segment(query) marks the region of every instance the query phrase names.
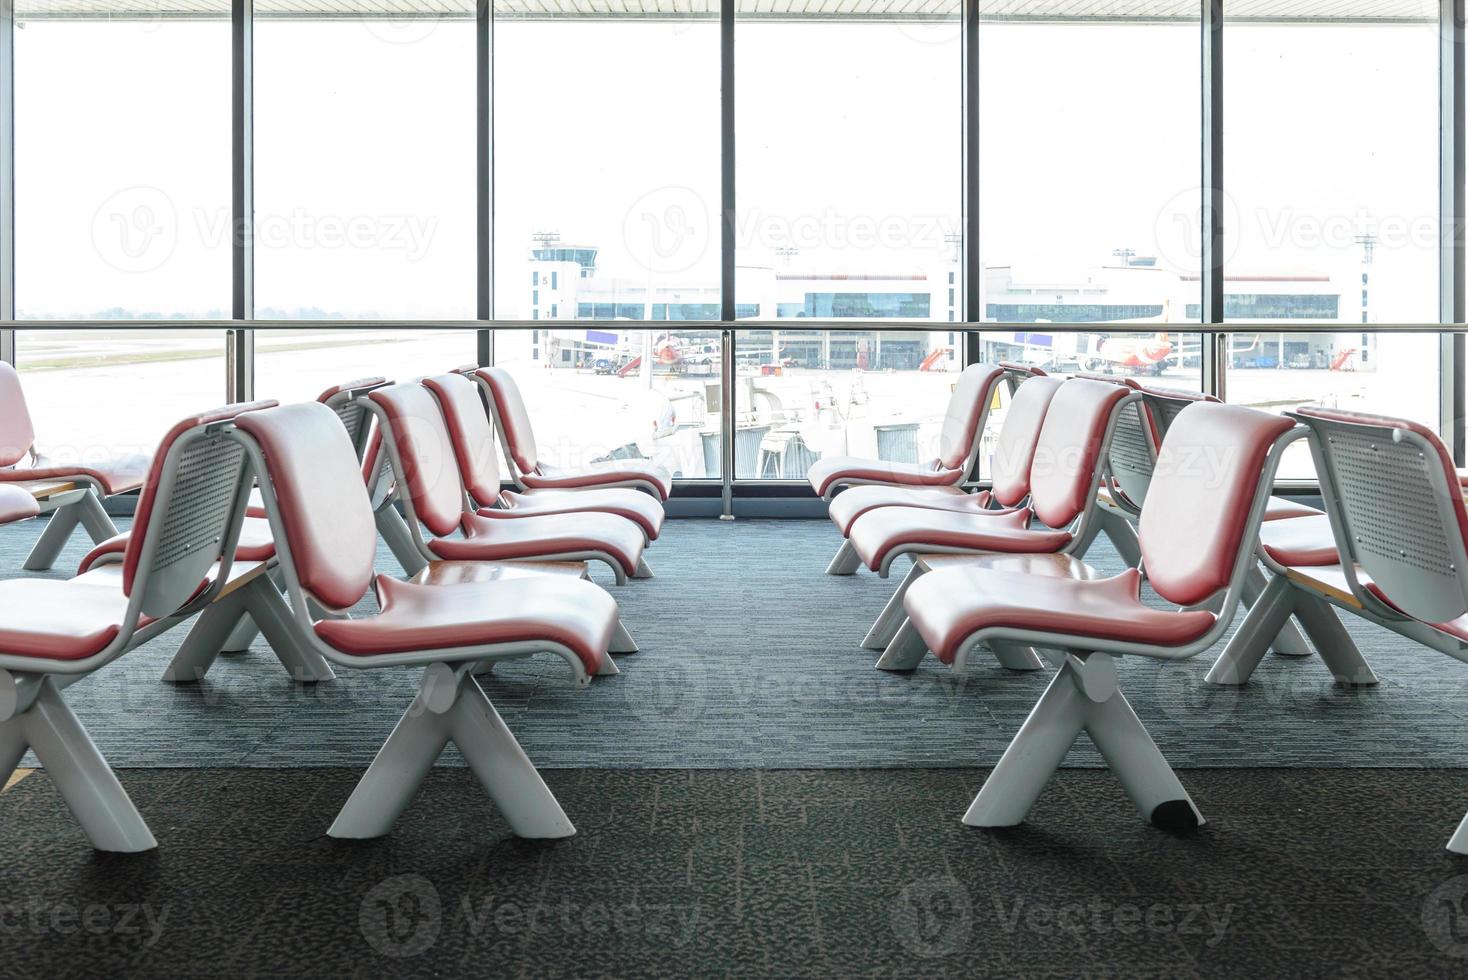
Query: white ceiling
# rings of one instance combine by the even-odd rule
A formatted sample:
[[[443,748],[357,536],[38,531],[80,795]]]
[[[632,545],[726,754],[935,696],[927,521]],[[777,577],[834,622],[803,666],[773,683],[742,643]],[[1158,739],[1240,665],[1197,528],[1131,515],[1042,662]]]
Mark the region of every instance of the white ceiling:
[[[980,0],[981,18],[997,20],[1086,21],[1103,20],[1152,21],[1198,18],[1198,0]],[[1227,18],[1245,20],[1305,20],[1436,21],[1438,5],[1434,0],[1226,0]],[[959,16],[960,0],[735,0],[740,16],[811,19],[920,20]],[[599,19],[604,18],[700,18],[717,16],[720,0],[494,0],[496,13],[503,17]],[[207,17],[228,15],[229,0],[15,0],[16,19]],[[255,0],[256,16],[322,18],[353,17],[469,17],[474,13],[474,0]]]

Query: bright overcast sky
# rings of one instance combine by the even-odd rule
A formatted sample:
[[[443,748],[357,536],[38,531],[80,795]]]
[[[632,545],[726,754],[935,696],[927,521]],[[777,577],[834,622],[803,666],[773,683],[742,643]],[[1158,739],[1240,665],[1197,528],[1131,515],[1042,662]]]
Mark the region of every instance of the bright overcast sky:
[[[474,158],[473,45],[469,24],[261,23],[255,36],[259,313],[471,318],[473,311]],[[18,302],[24,315],[91,315],[107,309],[198,316],[228,310],[229,90],[226,23],[27,23],[17,36]],[[501,316],[527,313],[526,247],[536,230],[601,248],[601,275],[692,285],[717,283],[718,55],[714,23],[595,23],[500,23],[496,51],[496,244]],[[1329,273],[1349,298],[1360,266],[1354,235],[1372,225],[1384,236],[1374,274],[1377,321],[1436,320],[1437,34],[1423,27],[1230,27],[1227,41],[1226,176],[1231,202],[1231,272],[1258,274]],[[739,26],[738,144],[741,265],[771,265],[783,243],[800,247],[794,265],[819,272],[918,272],[942,267],[960,210],[959,53],[956,25],[764,23]],[[1074,281],[1125,246],[1179,269],[1195,267],[1199,131],[1199,38],[1193,26],[983,25],[983,259],[1027,278]],[[677,236],[675,255],[644,259],[654,234]]]

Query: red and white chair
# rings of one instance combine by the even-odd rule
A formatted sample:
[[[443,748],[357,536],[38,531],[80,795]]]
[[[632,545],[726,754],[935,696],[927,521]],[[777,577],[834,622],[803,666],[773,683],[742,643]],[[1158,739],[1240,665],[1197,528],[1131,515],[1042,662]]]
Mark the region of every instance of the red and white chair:
[[[1158,445],[1162,441],[1171,422],[1184,408],[1197,401],[1220,402],[1217,397],[1197,392],[1144,386],[1140,388],[1145,406],[1150,414]],[[1325,512],[1308,505],[1277,496],[1271,496],[1264,517],[1265,523],[1302,517],[1317,517]]]
[[[638,524],[648,543],[658,538],[665,516],[662,504],[651,494],[627,487],[590,488],[581,490],[558,490],[546,489],[515,491],[503,489],[495,449],[494,429],[478,384],[459,373],[426,378],[422,382],[437,400],[444,417],[467,492],[481,517],[512,519],[550,514],[593,513],[613,514]]]
[[[195,683],[202,681],[221,653],[237,653],[248,650],[255,636],[263,633],[279,660],[293,679],[302,683],[325,682],[335,677],[327,663],[295,643],[280,614],[283,609],[274,575],[276,561],[275,544],[266,518],[252,515],[258,505],[252,493],[232,554],[235,567],[256,571],[248,579],[232,582],[202,610],[161,677],[167,683]],[[94,547],[82,560],[78,570],[80,576],[124,562],[139,525],[135,522],[132,528]]]
[[[22,567],[29,571],[49,570],[79,523],[96,544],[115,536],[118,530],[102,505],[105,499],[139,490],[149,470],[150,458],[144,454],[96,461],[63,461],[50,459],[37,448],[35,431],[17,371],[9,363],[0,362],[0,484],[42,481],[75,484],[73,490],[52,495],[39,504],[40,512],[52,515]]]
[[[990,827],[1020,824],[1082,730],[1088,734],[1143,815],[1161,827],[1190,829],[1204,820],[1118,686],[1117,656],[1175,660],[1196,656],[1221,638],[1239,602],[1278,463],[1289,443],[1305,434],[1287,418],[1237,406],[1198,404],[1181,413],[1171,426],[1155,468],[1141,517],[1139,539],[1150,586],[1177,611],[1153,608],[1140,599],[1141,574],[1134,568],[1108,579],[1069,555],[1052,556],[1041,566],[1018,568],[1012,555],[979,558],[925,575],[908,590],[903,604],[920,641],[943,662],[961,670],[979,643],[1015,644],[1058,652],[1061,666],[964,816],[966,825]]]
[[[379,534],[406,573],[412,575],[423,569],[424,560],[406,522],[396,506],[398,494],[388,455],[383,449],[382,433],[368,400],[369,393],[392,383],[379,376],[338,385],[322,393],[317,399],[337,414],[352,443],[360,464],[362,477],[368,489]]]
[[[1037,376],[1016,386],[1005,412],[988,471],[992,489],[968,494],[956,487],[920,488],[905,486],[872,485],[849,487],[834,498],[828,508],[829,515],[846,540],[826,568],[829,575],[854,575],[862,563],[849,539],[851,528],[860,516],[882,507],[902,506],[969,514],[1011,511],[1021,506],[1029,496],[1029,476],[1034,453],[1050,402],[1063,382],[1059,379]]]
[[[924,463],[908,463],[843,456],[824,457],[813,464],[808,472],[808,479],[815,493],[829,501],[837,491],[847,487],[868,485],[936,488],[935,492],[964,495],[962,484],[975,478],[974,469],[988,412],[1005,374],[1003,367],[976,363],[964,369],[954,386],[940,432],[937,457]]]
[[[1265,542],[1295,543],[1302,533],[1319,535],[1322,528],[1328,537],[1328,526],[1320,522],[1325,522],[1324,511],[1271,494],[1264,515],[1260,538]],[[1186,407],[1198,401],[1218,403],[1219,399],[1201,392],[1141,387],[1143,401],[1159,446],[1171,422]],[[1274,651],[1283,656],[1309,656],[1312,651],[1296,621],[1290,618],[1283,625],[1273,644]],[[1265,588],[1266,580],[1261,569],[1254,567],[1245,582],[1244,603],[1251,608]],[[1144,499],[1146,481],[1150,479],[1150,468],[1144,465],[1142,455],[1134,453],[1133,483],[1141,486]],[[1128,504],[1123,493],[1119,498],[1124,508]],[[1306,519],[1304,524],[1294,523],[1299,519]]]
[[[896,670],[913,669],[925,652],[909,642],[912,631],[904,626],[903,596],[924,573],[926,560],[934,556],[969,556],[996,552],[1023,555],[1072,555],[1092,539],[1089,530],[1096,517],[1096,496],[1116,419],[1139,398],[1123,387],[1081,379],[1063,381],[1052,397],[1030,462],[1028,506],[992,513],[961,514],[908,507],[886,507],[869,512],[852,523],[849,540],[862,563],[885,579],[898,558],[912,555],[915,563],[861,644],[868,649],[887,649],[879,667]],[[1015,657],[1004,657],[1007,666],[1033,670],[1040,664],[1032,650]],[[1026,382],[1021,391],[1045,379]]]
[[[496,663],[546,653],[562,658],[581,687],[610,664],[608,650],[618,631],[617,605],[604,590],[578,577],[479,565],[446,570],[432,582],[404,582],[373,572],[377,537],[371,504],[351,442],[331,410],[316,402],[243,415],[230,435],[252,460],[277,545],[292,622],[303,643],[335,665],[361,669],[422,668],[420,690],[328,831],[335,838],[374,838],[388,833],[447,744],[453,742],[518,837],[559,839],[574,834],[574,827],[473,676]],[[376,591],[380,612],[352,619],[347,615],[371,587]]]
[[[590,463],[575,469],[556,467],[540,459],[532,425],[520,389],[508,371],[497,366],[476,369],[474,376],[483,389],[488,407],[500,435],[510,475],[517,486],[523,490],[581,490],[590,488],[629,487],[646,491],[662,502],[667,502],[672,490],[672,476],[666,469],[647,459],[615,459]]]
[[[1102,486],[1098,494],[1098,519],[1092,524],[1093,536],[1105,533],[1126,563],[1135,567],[1140,559],[1133,522],[1140,513],[1160,440],[1144,402],[1140,399],[1119,416],[1107,454]],[[1140,384],[1130,377],[1079,372],[1075,377],[1118,385],[1136,393],[1141,390]]]
[[[634,522],[612,514],[596,513],[545,514],[512,520],[481,516],[470,503],[447,425],[436,399],[423,384],[394,384],[373,390],[367,399],[380,427],[409,532],[423,564],[436,560],[502,561],[513,560],[600,562],[608,566],[620,586],[630,577],[643,576],[644,530]]]
[[[1331,608],[1347,611],[1459,659],[1468,659],[1468,593],[1461,599],[1456,591],[1468,588],[1460,555],[1467,526],[1461,485],[1450,454],[1435,433],[1416,422],[1311,405],[1289,414],[1312,430],[1311,448],[1329,516],[1279,522],[1264,527],[1259,556],[1272,574],[1262,594],[1209,674],[1210,681],[1222,684],[1245,684],[1260,664],[1266,649],[1258,639],[1262,631],[1291,615],[1303,624],[1337,682],[1358,685],[1376,684],[1379,680]]]
[[[1375,676],[1333,613],[1344,611],[1461,661],[1468,662],[1468,511],[1451,453],[1432,430],[1413,421],[1310,405],[1290,414],[1311,431],[1310,444],[1330,524],[1331,547],[1316,537],[1302,537],[1295,548],[1260,549],[1273,574],[1263,595],[1251,610],[1214,669],[1227,668],[1230,679],[1247,679],[1263,658],[1271,629],[1292,615],[1321,630],[1315,645],[1339,682],[1375,683]],[[1465,816],[1446,846],[1454,854],[1468,854],[1468,820]]]
[[[266,563],[269,581],[252,580],[219,596],[200,615],[161,678],[167,683],[196,683],[202,681],[222,653],[241,653],[248,651],[257,635],[264,634],[268,644],[292,678],[301,683],[331,682],[335,676],[328,662],[297,642],[289,629],[288,612],[279,595],[280,586],[274,543],[263,502],[257,490],[252,492],[235,553],[236,562]],[[388,384],[383,378],[370,378],[328,388],[317,399],[337,414],[360,457],[365,454],[373,417],[360,401],[370,390]],[[105,563],[120,561],[131,535],[128,531],[98,545],[83,559],[79,574]]]
[[[157,846],[151,832],[80,722],[64,701],[61,690],[207,607],[224,589],[262,576],[262,565],[233,561],[252,477],[242,448],[225,438],[222,430],[238,417],[273,406],[273,402],[231,406],[183,419],[166,434],[143,481],[131,537],[119,561],[103,563],[70,580],[22,578],[0,581],[0,772],[0,786],[10,777],[28,747],[33,749],[95,849],[134,853]]]

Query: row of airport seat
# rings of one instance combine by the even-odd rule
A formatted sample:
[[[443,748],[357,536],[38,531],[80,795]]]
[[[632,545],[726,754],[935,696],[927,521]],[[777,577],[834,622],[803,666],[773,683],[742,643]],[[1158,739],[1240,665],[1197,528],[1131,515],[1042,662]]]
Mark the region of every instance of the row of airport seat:
[[[619,671],[610,655],[637,651],[612,595],[591,581],[586,562],[607,563],[618,583],[651,574],[642,552],[660,534],[670,478],[647,460],[611,461],[576,470],[552,470],[537,459],[528,415],[512,377],[497,369],[469,369],[402,385],[371,378],[330,389],[317,402],[287,405],[265,400],[194,414],[173,425],[147,463],[130,529],[101,536],[73,579],[18,577],[0,584],[0,784],[32,748],[95,849],[131,853],[157,846],[152,833],[64,698],[62,690],[161,634],[198,616],[164,677],[174,682],[199,680],[223,649],[258,630],[295,680],[329,682],[334,669],[419,668],[419,691],[332,825],[332,837],[365,838],[387,834],[448,742],[454,743],[517,835],[533,839],[569,836],[573,826],[474,678],[504,661],[548,653],[565,661],[576,684]],[[375,571],[378,532],[390,511],[416,551],[403,579]],[[515,490],[501,492],[495,442],[502,446]],[[0,370],[10,398],[23,400],[17,378]],[[372,590],[376,611],[353,612]]]
[[[471,368],[404,385],[373,378],[333,388],[314,404],[248,403],[191,416],[174,426],[147,465],[131,530],[110,536],[77,515],[97,543],[73,580],[18,578],[0,584],[0,778],[33,747],[96,848],[131,852],[155,846],[151,833],[62,696],[64,687],[200,613],[165,679],[197,681],[221,651],[258,629],[296,680],[329,681],[333,668],[421,667],[421,689],[330,829],[336,837],[386,834],[447,742],[455,743],[519,836],[566,837],[573,827],[473,678],[501,661],[548,652],[563,659],[579,685],[617,669],[610,654],[637,649],[609,593],[588,581],[586,562],[604,563],[618,583],[651,574],[641,553],[659,534],[670,480],[644,461],[610,462],[568,472],[539,460],[526,408],[508,373]],[[1203,818],[1120,689],[1116,657],[1184,660],[1214,647],[1244,604],[1249,610],[1209,676],[1211,683],[1242,683],[1268,652],[1309,653],[1293,618],[1340,681],[1376,682],[1334,612],[1341,609],[1468,661],[1468,513],[1450,454],[1430,430],[1405,421],[1317,407],[1276,415],[1110,378],[1052,379],[1018,367],[975,365],[961,375],[943,427],[944,454],[922,466],[824,459],[810,474],[845,540],[828,572],[888,571],[902,554],[915,564],[866,638],[885,670],[912,670],[929,652],[958,669],[982,645],[1015,670],[1043,669],[1043,650],[1059,669],[964,818],[976,826],[1020,823],[1080,732],[1087,731],[1142,813],[1161,826],[1195,827]],[[1270,496],[1281,455],[1306,438],[1321,478],[1325,514]],[[992,490],[968,493],[989,409],[1002,385],[1012,393],[994,453]],[[1100,532],[1113,539],[1131,567],[1108,578],[1081,559]],[[404,565],[405,579],[378,574],[373,563],[380,532]],[[106,491],[86,473],[49,468],[44,479],[77,477],[99,507]],[[0,370],[0,396],[19,392],[18,380]],[[1468,854],[1468,819],[1448,847]],[[497,441],[514,491],[501,492]],[[371,588],[378,611],[351,615]],[[1143,581],[1169,608],[1143,601]]]
[[[1128,378],[1080,375],[1063,381],[1017,365],[978,365],[967,368],[955,386],[941,435],[940,456],[927,464],[897,466],[876,460],[824,459],[809,474],[845,541],[826,571],[847,576],[864,567],[885,578],[899,556],[911,557],[913,565],[862,644],[882,652],[878,669],[910,672],[929,654],[958,669],[982,646],[1011,670],[1044,670],[1046,653],[1059,668],[963,818],[970,826],[1009,826],[1022,821],[1080,733],[1087,732],[1140,811],[1160,827],[1193,828],[1204,820],[1121,690],[1116,659],[1131,655],[1170,661],[1192,658],[1218,645],[1242,604],[1248,610],[1206,678],[1209,684],[1246,683],[1271,648],[1284,655],[1318,654],[1340,684],[1376,684],[1378,679],[1335,613],[1345,611],[1468,662],[1468,523],[1463,476],[1433,431],[1405,420],[1311,405],[1280,415],[1226,404],[1200,393],[1147,388]],[[1281,456],[1300,439],[1308,442],[1320,480],[1324,512],[1271,495]],[[991,490],[973,487],[987,415],[1002,386],[1011,394],[990,462]],[[1098,534],[1110,537],[1128,568],[1108,577],[1082,559]],[[1467,817],[1447,844],[1454,853],[1468,853]],[[1163,605],[1143,599],[1144,582]]]

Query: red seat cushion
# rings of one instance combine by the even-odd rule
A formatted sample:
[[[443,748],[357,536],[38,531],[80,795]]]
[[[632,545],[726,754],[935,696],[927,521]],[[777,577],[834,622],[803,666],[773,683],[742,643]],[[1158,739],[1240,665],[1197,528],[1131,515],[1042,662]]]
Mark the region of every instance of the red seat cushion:
[[[581,490],[535,490],[524,492],[505,491],[499,495],[498,506],[481,510],[479,515],[494,518],[515,518],[538,515],[577,513],[602,513],[615,515],[638,524],[650,540],[657,540],[665,516],[663,506],[651,495],[636,489],[610,487]]]
[[[39,503],[30,492],[16,487],[0,485],[0,524],[14,523],[38,516],[40,508]]]
[[[920,463],[903,463],[842,456],[822,458],[812,465],[808,473],[809,482],[818,495],[823,496],[836,484],[851,482],[906,486],[938,486],[959,484],[964,476],[962,470],[942,468],[936,460]]]
[[[1267,503],[1263,520],[1267,522],[1300,518],[1312,517],[1323,514],[1321,510],[1283,498],[1271,496]]]
[[[1064,381],[1039,375],[1028,379],[1021,383],[1007,406],[986,470],[990,478],[994,499],[1004,506],[1018,506],[1030,493],[1030,471],[1042,428],[1051,403]]]
[[[537,470],[522,474],[522,480],[526,486],[533,489],[577,489],[632,482],[646,483],[654,487],[661,501],[667,501],[672,491],[672,476],[667,470],[646,459],[613,460],[593,463],[578,469],[563,469],[542,463]]]
[[[271,560],[275,555],[275,548],[268,520],[247,516],[242,523],[241,533],[234,559],[239,562],[255,562]],[[103,557],[123,555],[131,538],[131,530],[114,536],[94,546],[83,559],[78,570],[79,575],[90,571]]]
[[[1268,522],[1260,526],[1260,541],[1267,555],[1282,566],[1309,567],[1336,565],[1340,560],[1328,515],[1318,513],[1314,516]]]
[[[880,570],[889,555],[897,551],[920,551],[924,547],[959,549],[976,552],[1044,553],[1059,551],[1071,541],[1071,535],[1065,530],[1029,529],[1030,513],[1026,509],[988,514],[964,514],[910,507],[885,507],[867,513],[853,523],[848,537],[859,556],[874,571]]]
[[[945,663],[952,663],[963,644],[979,630],[998,628],[1027,630],[1168,647],[1181,646],[1203,637],[1217,622],[1213,613],[1205,611],[1176,612],[1153,609],[1140,601],[1140,574],[1132,568],[1112,578],[1088,580],[1063,574],[1024,574],[975,564],[932,571],[916,581],[904,596],[904,609],[929,648]]]
[[[427,545],[437,557],[448,560],[493,561],[536,558],[590,552],[603,552],[612,556],[630,576],[636,571],[644,546],[642,531],[635,523],[614,515],[595,513],[574,513],[537,516],[511,520],[468,515],[463,519],[463,538],[435,538]]]
[[[359,619],[322,621],[314,626],[318,637],[347,655],[366,656],[551,640],[568,648],[580,658],[588,673],[594,673],[601,663],[617,620],[617,607],[611,596],[594,584],[564,577],[541,576],[443,585],[416,585],[380,575],[375,581],[380,613]]]
[[[925,487],[902,487],[882,485],[863,485],[844,490],[833,499],[828,510],[830,517],[844,536],[858,517],[878,508],[892,506],[904,506],[963,512],[985,511],[991,495],[986,491],[975,494],[965,493],[959,486]]]
[[[301,587],[328,609],[346,609],[358,603],[372,582],[377,539],[371,504],[360,476],[359,464],[351,442],[334,411],[319,403],[303,403],[241,416],[237,423],[239,430],[258,441],[268,469],[260,478],[269,480],[274,492],[283,530]]]
[[[23,578],[0,581],[0,651],[4,655],[52,660],[81,660],[99,653],[118,637],[129,602],[121,587],[121,576],[114,571],[93,573],[70,580]],[[139,622],[140,628],[153,621],[144,615]]]
[[[38,480],[65,480],[84,479],[99,485],[104,496],[112,496],[137,490],[142,487],[150,467],[151,457],[144,455],[134,455],[100,462],[92,465],[63,463],[42,456],[31,464],[24,463],[16,468],[0,471],[0,481],[8,482]]]

